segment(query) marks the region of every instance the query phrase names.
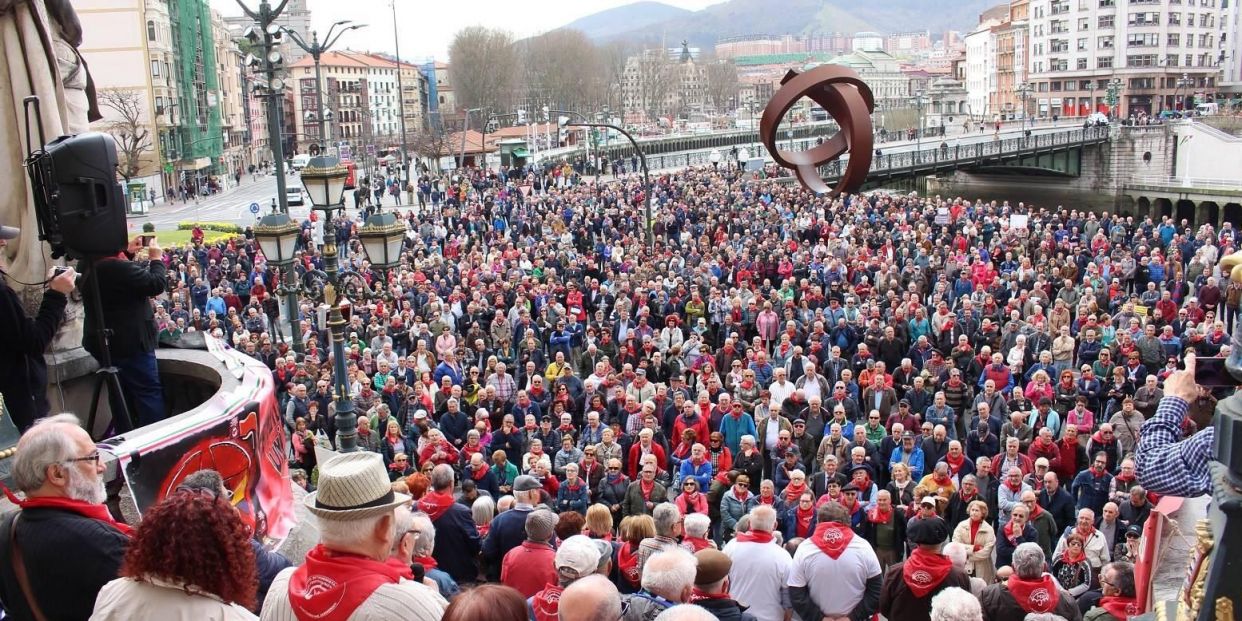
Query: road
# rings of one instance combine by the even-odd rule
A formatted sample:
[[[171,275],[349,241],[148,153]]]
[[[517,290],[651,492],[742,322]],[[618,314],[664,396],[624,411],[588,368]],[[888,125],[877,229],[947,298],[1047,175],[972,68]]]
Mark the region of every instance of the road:
[[[146,215],[132,215],[128,217],[129,228],[136,232],[147,222],[153,222],[157,231],[176,230],[178,223],[195,221],[228,222],[240,225],[253,224],[260,217],[270,212],[272,203],[278,194],[275,175],[259,175],[255,180],[247,176],[242,179],[241,185],[195,201],[158,202]],[[303,194],[304,204],[290,206],[292,217],[297,220],[307,217],[311,209],[310,200]],[[287,177],[286,185],[301,185],[296,173]],[[261,209],[257,216],[250,212],[251,203],[258,203]],[[352,207],[352,190],[346,190],[345,203]],[[391,207],[395,203],[386,195],[384,204]]]

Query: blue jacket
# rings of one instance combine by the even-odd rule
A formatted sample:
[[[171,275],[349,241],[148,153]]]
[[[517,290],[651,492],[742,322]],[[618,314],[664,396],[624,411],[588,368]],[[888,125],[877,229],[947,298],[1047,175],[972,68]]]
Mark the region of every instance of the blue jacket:
[[[918,480],[922,478],[925,468],[923,450],[916,444],[907,463],[910,470],[910,475],[913,480]],[[902,461],[903,446],[898,446],[894,448],[889,460],[889,468],[891,473],[892,465]]]
[[[710,481],[713,473],[710,460],[706,460],[700,465],[696,467],[691,459],[686,459],[681,462],[679,473],[679,481],[683,480],[688,477],[693,477],[698,483],[700,491],[710,489]]]
[[[482,551],[483,560],[488,563],[489,575],[494,571],[496,581],[499,579],[500,565],[506,553],[519,545],[526,539],[525,522],[527,515],[532,511],[534,507],[525,507],[519,508],[515,505],[513,509],[498,514],[491,523],[487,537],[483,540]]]
[[[258,589],[258,601],[261,605],[276,575],[285,569],[295,565],[281,554],[273,550],[269,550],[257,540],[251,539],[250,542],[254,553],[259,584]]]
[[[477,581],[478,571],[475,560],[480,548],[480,538],[470,509],[454,501],[441,516],[434,520],[436,535],[435,547],[433,555],[440,568],[459,582]]]
[[[730,414],[723,417],[720,424],[720,431],[724,437],[725,443],[733,454],[737,454],[740,449],[740,440],[743,435],[755,436],[757,432],[756,424],[752,416],[744,412],[741,417],[735,418]],[[757,443],[761,443],[762,439],[756,438]]]
[[[1090,508],[1098,515],[1102,513],[1103,506],[1109,501],[1109,489],[1113,478],[1110,474],[1106,473],[1098,477],[1094,476],[1093,471],[1089,468],[1077,474],[1070,487],[1070,493],[1076,500],[1076,509]]]
[[[460,370],[449,365],[445,362],[441,362],[434,370],[433,375],[434,383],[439,386],[444,376],[450,376],[452,385],[462,385],[462,379]]]
[[[569,485],[565,483],[561,484],[558,489],[556,503],[556,511],[559,513],[570,511],[574,511],[585,516],[590,501],[589,496],[589,491],[586,482],[579,477],[577,489],[571,489]]]

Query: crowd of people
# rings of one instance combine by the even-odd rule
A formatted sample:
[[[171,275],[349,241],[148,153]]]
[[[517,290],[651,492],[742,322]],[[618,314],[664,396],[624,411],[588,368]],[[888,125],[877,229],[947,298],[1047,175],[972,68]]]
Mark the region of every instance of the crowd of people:
[[[272,561],[254,572],[256,551],[230,543],[221,493],[180,491],[149,512],[125,554],[120,528],[113,575],[76,603],[79,617],[134,618],[134,601],[180,590],[264,619],[803,619],[1025,619],[1123,619],[1137,611],[1135,573],[1143,527],[1158,495],[1206,492],[1205,431],[1218,396],[1194,384],[1193,358],[1228,355],[1232,322],[1242,291],[1216,264],[1235,248],[1237,231],[1149,218],[909,194],[816,196],[784,183],[721,166],[660,175],[648,189],[636,175],[594,184],[550,168],[418,180],[411,204],[397,211],[410,230],[401,266],[385,274],[369,268],[356,235],[358,219],[342,216],[336,241],[344,263],[361,274],[375,297],[354,299],[345,332],[348,396],[355,407],[359,450],[317,463],[315,447],[338,447],[329,334],[310,300],[302,300],[295,327],[306,352],[296,354],[278,328],[283,310],[272,293],[283,279],[247,238],[164,253],[171,290],[156,301],[155,320],[165,337],[192,329],[214,334],[272,368],[292,449],[289,459],[320,529],[320,545],[295,567]],[[265,587],[266,598],[235,584],[204,585],[194,568],[152,569],[138,544],[161,520],[218,511],[221,561],[246,565],[230,578]],[[72,499],[89,458],[65,453],[18,485],[27,493],[57,483]],[[298,274],[322,268],[321,240],[308,219],[299,246]],[[23,592],[7,577],[0,585],[5,608]],[[642,206],[649,190],[655,214],[648,245]]]

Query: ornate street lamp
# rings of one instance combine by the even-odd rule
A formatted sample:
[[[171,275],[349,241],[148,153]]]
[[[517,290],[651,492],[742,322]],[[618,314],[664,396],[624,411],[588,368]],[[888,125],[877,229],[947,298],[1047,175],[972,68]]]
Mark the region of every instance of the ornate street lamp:
[[[401,251],[406,232],[405,224],[397,219],[393,213],[376,213],[368,218],[365,224],[359,229],[358,234],[366,254],[373,266],[381,270],[387,270],[395,267],[399,264]]]
[[[268,263],[272,265],[283,269],[293,263],[296,244],[301,231],[300,226],[291,219],[287,213],[275,212],[263,217],[253,230],[256,239]]]
[[[342,166],[337,158],[332,157],[318,156],[310,159],[300,176],[304,187],[315,209],[328,212],[343,208],[343,197],[348,170]]]

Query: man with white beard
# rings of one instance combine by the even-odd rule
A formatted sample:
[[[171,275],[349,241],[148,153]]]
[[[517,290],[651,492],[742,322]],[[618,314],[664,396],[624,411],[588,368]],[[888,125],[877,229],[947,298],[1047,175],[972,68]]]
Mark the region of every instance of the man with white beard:
[[[24,500],[9,496],[22,510],[9,515],[0,526],[0,603],[13,618],[84,619],[90,616],[100,588],[117,577],[130,537],[130,527],[114,521],[104,504],[106,495],[101,475],[105,469],[96,446],[73,414],[63,414],[38,420],[19,440],[12,470],[14,486],[26,495]],[[19,574],[13,568],[22,567],[25,571]]]

